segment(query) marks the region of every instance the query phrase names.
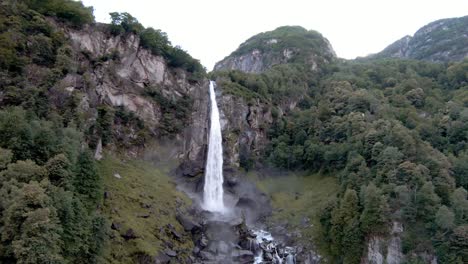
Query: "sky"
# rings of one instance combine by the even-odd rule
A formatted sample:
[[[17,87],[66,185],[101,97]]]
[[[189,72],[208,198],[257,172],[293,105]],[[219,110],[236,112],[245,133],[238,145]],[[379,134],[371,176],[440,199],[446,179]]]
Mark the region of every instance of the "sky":
[[[350,59],[378,52],[395,41],[407,35],[412,35],[421,27],[438,19],[464,16],[468,15],[468,0],[300,0],[168,0],[81,0],[85,5],[94,7],[94,14],[98,22],[110,22],[109,12],[127,12],[138,19],[144,26],[162,30],[167,33],[172,44],[178,45],[200,61],[208,70],[212,70],[214,64],[230,54],[243,42],[252,36],[261,32],[269,31],[283,25],[297,25],[318,31],[330,41],[338,57]]]

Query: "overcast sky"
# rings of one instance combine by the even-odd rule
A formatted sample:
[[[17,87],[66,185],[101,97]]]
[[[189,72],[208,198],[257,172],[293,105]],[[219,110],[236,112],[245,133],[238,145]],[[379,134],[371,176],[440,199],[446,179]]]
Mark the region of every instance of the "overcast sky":
[[[317,30],[328,39],[339,57],[350,59],[379,51],[396,40],[406,35],[413,35],[416,30],[430,22],[438,19],[468,15],[468,0],[282,0],[163,0],[83,0],[85,5],[94,7],[96,20],[100,22],[109,22],[109,12],[127,12],[133,15],[146,27],[154,27],[167,33],[173,45],[179,45],[200,61],[208,70],[212,69],[215,63],[231,53],[244,41],[253,35],[285,25],[299,25],[307,29]]]

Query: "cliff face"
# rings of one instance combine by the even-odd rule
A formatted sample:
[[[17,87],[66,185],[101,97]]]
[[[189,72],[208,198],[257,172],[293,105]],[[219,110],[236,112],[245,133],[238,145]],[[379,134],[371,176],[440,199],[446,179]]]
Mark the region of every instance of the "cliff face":
[[[312,70],[317,70],[322,65],[329,62],[334,59],[336,55],[328,40],[321,36],[318,32],[312,31],[308,31],[301,27],[285,26],[276,29],[272,31],[261,33],[252,37],[240,45],[238,49],[215,65],[214,71],[227,70],[238,70],[251,73],[260,73],[278,64],[299,62],[308,64]]]
[[[97,107],[101,104],[124,108],[143,120],[148,126],[152,133],[158,134],[163,117],[165,113],[161,104],[145,94],[145,90],[149,87],[168,100],[176,102],[185,96],[192,101],[191,112],[182,130],[173,135],[177,151],[175,155],[182,160],[196,161],[203,164],[207,132],[209,107],[208,88],[208,80],[204,79],[198,82],[189,81],[186,72],[181,69],[169,67],[164,59],[140,47],[139,38],[133,34],[114,36],[107,34],[103,25],[95,25],[78,31],[69,29],[66,33],[70,38],[72,47],[78,58],[79,68],[85,69],[83,73],[69,74],[59,83],[60,87],[69,91],[78,90],[82,91],[81,103],[83,112],[91,116],[95,116]]]
[[[439,20],[431,23],[421,28],[412,36],[406,36],[390,45],[382,51],[369,57],[373,58],[403,58],[425,60],[436,62],[461,61],[468,56],[468,16],[463,17]]]
[[[269,142],[267,135],[268,130],[274,122],[273,111],[275,111],[278,118],[291,111],[296,107],[297,100],[292,98],[279,105],[273,105],[257,99],[249,101],[242,97],[223,92],[224,87],[221,84],[217,86],[218,92],[217,96],[221,114],[221,123],[223,134],[223,142],[225,165],[230,166],[237,167],[241,166],[246,167],[250,167],[254,165],[256,158],[264,156],[265,148]]]

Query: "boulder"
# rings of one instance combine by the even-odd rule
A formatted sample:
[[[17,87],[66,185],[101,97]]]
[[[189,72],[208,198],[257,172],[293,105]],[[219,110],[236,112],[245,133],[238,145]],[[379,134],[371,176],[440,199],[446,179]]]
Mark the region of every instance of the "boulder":
[[[200,255],[201,259],[204,260],[210,261],[211,260],[215,260],[216,258],[213,254],[207,251],[201,251],[199,255]]]
[[[119,231],[121,227],[121,224],[114,222],[112,222],[111,227],[112,230],[115,230]]]
[[[177,256],[177,252],[173,250],[169,249],[165,249],[164,251],[164,255],[165,254],[170,257],[175,257]]]
[[[166,264],[170,263],[171,258],[164,253],[165,254],[160,254],[155,257],[154,259],[154,263],[157,264]]]
[[[192,251],[194,255],[196,255],[200,253],[200,248],[197,246],[195,246]]]
[[[121,236],[126,240],[136,239],[137,237],[137,236],[134,230],[130,228],[125,232],[126,233]]]
[[[188,217],[184,215],[180,214],[178,214],[177,213],[176,218],[178,221],[183,227],[185,231],[194,233],[200,230],[201,230],[201,226],[196,222],[192,220]]]
[[[250,262],[254,260],[254,253],[248,250],[233,250],[231,254],[232,258],[236,261],[243,262]]]
[[[236,202],[236,207],[244,208],[255,209],[257,208],[257,203],[253,200],[250,198],[244,197],[240,197],[237,203]]]

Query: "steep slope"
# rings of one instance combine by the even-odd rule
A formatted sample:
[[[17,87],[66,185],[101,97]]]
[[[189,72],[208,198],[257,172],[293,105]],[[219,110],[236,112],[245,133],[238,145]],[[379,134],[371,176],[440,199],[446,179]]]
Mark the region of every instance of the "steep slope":
[[[182,210],[187,201],[186,196],[177,192],[166,171],[152,167],[151,162],[164,159],[166,167],[173,168],[182,161],[191,161],[203,166],[205,153],[208,106],[208,81],[200,64],[184,51],[171,45],[163,32],[141,26],[136,19],[125,13],[114,13],[112,25],[94,23],[91,9],[73,0],[24,1],[7,1],[0,3],[0,144],[0,232],[4,238],[0,246],[0,263],[91,263],[102,262],[115,263],[154,262],[163,250],[177,250],[179,262],[185,262],[191,252],[192,243],[190,234],[185,232],[177,222],[174,209]],[[134,159],[151,160],[133,165],[126,162]],[[159,190],[165,193],[156,196],[150,192]],[[165,145],[170,145],[170,151],[163,151]],[[18,218],[18,212],[29,213]],[[93,158],[97,159],[105,158],[98,164]]]
[[[273,215],[271,229],[286,232],[286,237],[307,251],[314,252],[317,248],[321,255],[333,263],[428,263],[436,261],[442,263],[465,263],[468,256],[466,250],[458,251],[466,234],[465,209],[468,205],[466,193],[468,172],[462,164],[467,161],[466,147],[468,143],[467,130],[467,60],[448,65],[416,60],[380,59],[357,61],[334,61],[319,72],[314,71],[305,59],[292,62],[283,62],[257,73],[245,72],[240,69],[216,71],[212,74],[219,86],[220,107],[229,120],[223,133],[226,149],[225,160],[238,161],[240,166],[259,175],[259,186],[271,180],[295,195],[280,198],[295,201],[285,205],[276,200],[276,191],[266,190],[273,199]],[[309,208],[304,202],[310,194],[308,190],[287,183],[288,170],[318,174],[317,178],[332,177],[340,186],[336,194],[316,201],[321,209]],[[393,50],[397,53],[411,40],[407,38],[394,45]],[[313,253],[306,256],[301,256],[300,260],[318,259]],[[299,184],[307,184],[307,178],[299,178]],[[308,208],[301,211],[293,207],[302,205]],[[263,170],[270,166],[283,171]],[[455,46],[444,49],[459,50]],[[274,177],[280,173],[286,178]],[[332,191],[335,186],[331,184],[328,188]]]
[[[315,31],[310,31],[298,26],[284,26],[271,31],[261,33],[250,38],[239,46],[239,48],[230,55],[215,65],[214,71],[227,70],[239,70],[244,72],[259,73],[264,71],[278,64],[299,62],[308,64],[313,70],[317,70],[321,66],[333,60],[336,56],[329,42],[319,33]]]
[[[461,61],[468,56],[468,16],[463,17],[444,19],[434,21],[418,30],[413,36],[406,36],[392,44],[379,53],[369,56],[371,58],[402,58],[426,60],[436,62]]]

